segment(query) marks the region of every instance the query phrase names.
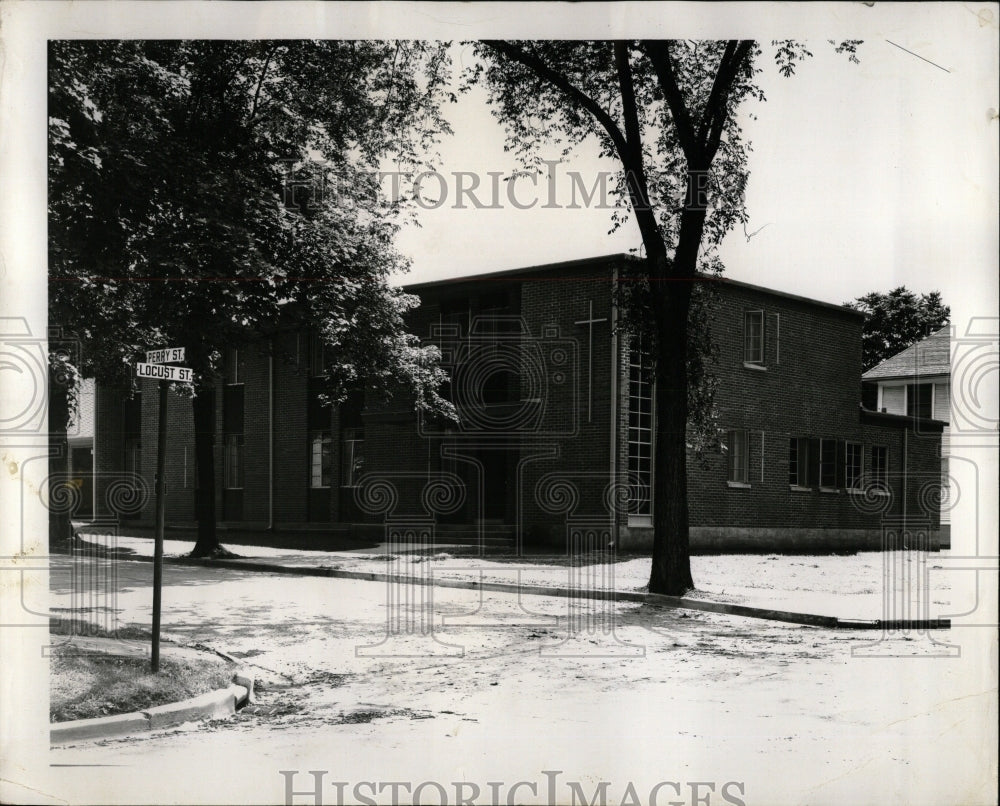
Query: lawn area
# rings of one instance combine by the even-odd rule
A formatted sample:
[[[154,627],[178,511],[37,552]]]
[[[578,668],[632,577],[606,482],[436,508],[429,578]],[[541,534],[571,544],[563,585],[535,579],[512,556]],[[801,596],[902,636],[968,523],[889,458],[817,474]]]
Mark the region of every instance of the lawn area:
[[[221,657],[207,652],[181,651],[175,647],[161,647],[160,669],[157,674],[151,674],[149,658],[133,644],[92,638],[60,643],[55,640],[50,667],[50,722],[60,722],[128,713],[179,701],[229,685],[233,672],[233,665]],[[148,633],[128,627],[118,638],[148,639]]]

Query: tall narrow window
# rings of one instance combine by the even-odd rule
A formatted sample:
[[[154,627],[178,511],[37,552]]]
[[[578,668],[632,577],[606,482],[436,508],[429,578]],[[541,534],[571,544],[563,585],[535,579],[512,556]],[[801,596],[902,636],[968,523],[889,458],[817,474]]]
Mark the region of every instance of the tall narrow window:
[[[227,434],[225,438],[224,453],[224,485],[226,489],[234,490],[243,488],[243,434]]]
[[[862,447],[860,443],[850,442],[845,443],[845,487],[849,490],[859,490],[862,488],[863,458]]]
[[[761,310],[745,311],[744,336],[744,362],[753,365],[764,366],[764,312]]]
[[[929,383],[921,383],[919,384],[908,384],[906,387],[906,415],[923,418],[930,418],[932,414],[933,396],[933,384]]]
[[[872,446],[871,453],[871,483],[875,488],[888,492],[888,449],[883,446]]]
[[[310,457],[310,485],[312,489],[330,488],[332,466],[331,435],[330,431],[314,431],[311,438]]]
[[[651,494],[653,469],[652,454],[653,426],[653,414],[652,410],[653,394],[652,359],[639,340],[629,352],[628,451],[628,464],[630,493],[629,514],[639,516],[652,516]]]
[[[835,440],[825,439],[820,439],[819,462],[819,487],[830,489],[837,487],[836,479],[837,471],[837,444]]]
[[[736,484],[749,484],[749,448],[748,432],[744,430],[729,430],[727,439],[728,457],[728,464],[729,468],[728,477],[729,482]]]
[[[244,389],[243,383],[227,383],[223,389],[223,495],[222,506],[223,518],[228,521],[242,520],[244,516]],[[237,378],[238,361],[233,350],[234,360],[227,371],[227,378]]]
[[[364,471],[364,430],[359,428],[348,428],[343,430],[343,441],[341,479],[342,486],[349,487],[355,487]]]

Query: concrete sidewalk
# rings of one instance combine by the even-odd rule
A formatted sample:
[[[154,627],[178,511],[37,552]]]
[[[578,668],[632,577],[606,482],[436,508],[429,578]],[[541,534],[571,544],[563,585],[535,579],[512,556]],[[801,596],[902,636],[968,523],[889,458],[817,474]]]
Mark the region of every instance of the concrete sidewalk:
[[[166,563],[236,569],[255,572],[331,577],[572,598],[617,600],[838,629],[924,630],[950,628],[949,619],[930,617],[928,604],[914,599],[931,595],[921,587],[893,592],[898,600],[890,612],[885,611],[886,598],[879,586],[886,561],[927,562],[919,556],[898,558],[875,554],[846,556],[756,555],[699,556],[691,558],[696,580],[725,580],[722,586],[693,591],[681,598],[648,593],[644,590],[649,571],[650,558],[633,558],[613,563],[596,558],[593,565],[571,565],[565,557],[502,557],[453,556],[443,544],[435,554],[418,553],[390,555],[376,552],[327,552],[230,545],[242,558],[225,560],[200,560],[187,557],[193,544],[185,541],[164,540],[164,555]],[[153,553],[153,539],[141,537],[83,535],[89,547],[116,551],[122,559],[150,561]],[[603,580],[599,588],[587,584],[590,579]],[[941,585],[936,597],[948,590]]]

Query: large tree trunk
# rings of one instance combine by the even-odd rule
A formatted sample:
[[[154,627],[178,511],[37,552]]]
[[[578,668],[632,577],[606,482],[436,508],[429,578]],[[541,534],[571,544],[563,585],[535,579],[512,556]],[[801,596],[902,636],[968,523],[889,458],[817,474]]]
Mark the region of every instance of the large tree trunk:
[[[654,449],[653,510],[654,540],[649,592],[680,596],[694,586],[690,569],[686,435],[688,415],[687,376],[687,316],[690,305],[691,287],[687,282],[662,284],[670,287],[660,291],[655,303],[657,308],[657,339]]]
[[[650,285],[657,338],[654,449],[654,475],[652,495],[654,537],[649,592],[681,596],[694,587],[690,567],[690,544],[688,506],[687,471],[688,372],[689,313],[694,282],[698,281],[697,262],[706,214],[699,195],[704,171],[689,169],[687,204],[681,216],[681,226],[673,260],[668,262],[664,251],[657,254],[647,248],[651,280]]]
[[[48,533],[50,550],[56,548],[64,549],[72,539],[73,533],[71,522],[71,505],[75,502],[75,498],[67,489],[59,490],[56,486],[68,484],[69,458],[69,446],[67,432],[69,416],[69,399],[66,387],[50,374],[48,397],[48,414],[49,452],[48,468],[49,480],[47,493],[49,502],[49,524]]]
[[[191,557],[208,557],[217,556],[222,550],[218,537],[216,527],[215,485],[216,481],[214,454],[215,416],[215,388],[206,384],[197,388],[196,394],[192,401],[195,437],[195,460],[197,471],[197,483],[195,493],[195,513],[198,525],[197,541],[191,553]]]

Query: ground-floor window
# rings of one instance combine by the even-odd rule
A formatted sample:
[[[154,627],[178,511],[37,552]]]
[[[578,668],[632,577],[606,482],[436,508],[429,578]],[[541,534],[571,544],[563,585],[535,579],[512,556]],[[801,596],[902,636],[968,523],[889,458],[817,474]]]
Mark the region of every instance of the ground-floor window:
[[[137,474],[141,474],[141,438],[137,437],[127,437],[125,440],[124,450],[125,456],[125,468],[126,472]]]
[[[640,341],[631,348],[629,356],[628,422],[628,473],[630,494],[629,515],[652,516],[652,480],[653,470],[652,451],[653,429],[653,382],[651,357]]]
[[[224,455],[224,485],[226,489],[243,489],[243,436],[239,434],[230,434],[225,436]]]
[[[832,489],[837,487],[837,441],[828,439],[820,439],[819,462],[819,486],[822,488]]]
[[[747,484],[749,480],[749,444],[748,433],[745,429],[729,430],[727,437],[728,461],[728,480],[735,484]]]
[[[871,460],[870,464],[871,470],[870,481],[873,486],[884,491],[888,491],[888,449],[883,446],[872,446],[871,451]]]
[[[862,444],[854,442],[845,442],[845,487],[849,490],[859,490],[862,488],[863,466]]]
[[[330,487],[332,468],[331,435],[329,431],[316,431],[311,435],[310,446],[310,487],[314,489]]]
[[[341,472],[341,486],[348,487],[357,486],[359,479],[364,471],[364,430],[359,428],[348,428],[343,430],[343,442]]]
[[[806,488],[815,486],[818,479],[819,440],[796,437],[789,439],[789,485],[793,487]]]

